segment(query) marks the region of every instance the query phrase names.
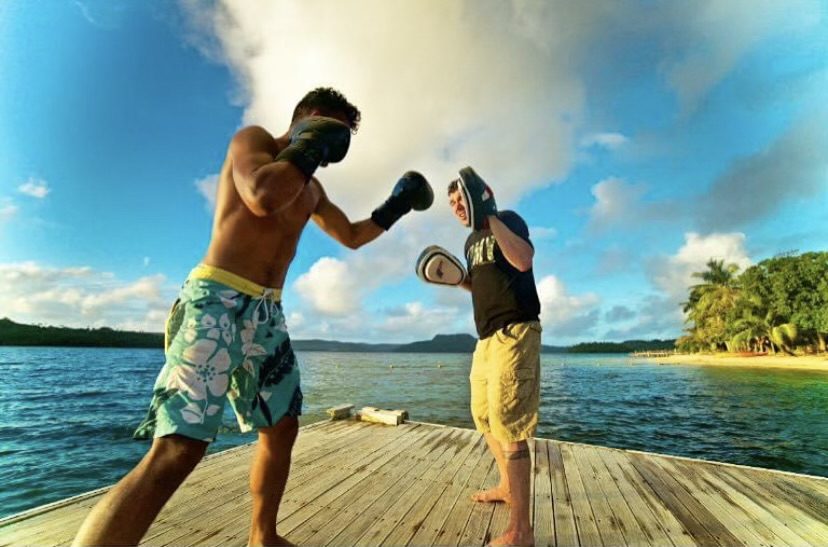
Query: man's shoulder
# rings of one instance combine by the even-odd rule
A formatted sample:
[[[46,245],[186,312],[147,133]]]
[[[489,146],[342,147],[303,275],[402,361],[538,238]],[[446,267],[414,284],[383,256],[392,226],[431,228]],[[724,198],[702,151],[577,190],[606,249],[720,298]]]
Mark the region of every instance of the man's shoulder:
[[[516,211],[507,209],[505,210],[500,210],[497,212],[497,216],[501,221],[514,220],[518,220],[523,221],[523,219]]]
[[[230,147],[232,151],[243,151],[269,149],[275,145],[275,139],[272,134],[262,127],[257,125],[249,125],[237,131],[232,138]]]

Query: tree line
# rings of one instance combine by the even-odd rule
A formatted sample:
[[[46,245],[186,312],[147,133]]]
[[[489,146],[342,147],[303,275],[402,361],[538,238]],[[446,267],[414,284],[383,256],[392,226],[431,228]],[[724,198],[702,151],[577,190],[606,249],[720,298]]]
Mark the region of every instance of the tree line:
[[[687,323],[686,334],[676,341],[677,348],[682,351],[781,352],[788,354],[825,352],[828,335],[828,252],[809,252],[802,254],[789,253],[764,260],[740,273],[738,266],[713,259],[707,262],[707,270],[692,274],[701,282],[690,287],[688,300],[682,303]]]

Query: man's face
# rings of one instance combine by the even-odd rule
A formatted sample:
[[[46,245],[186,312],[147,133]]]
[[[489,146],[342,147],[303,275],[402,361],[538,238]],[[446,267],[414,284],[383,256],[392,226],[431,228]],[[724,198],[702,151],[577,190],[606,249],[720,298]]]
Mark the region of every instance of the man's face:
[[[465,226],[469,226],[468,212],[464,201],[461,192],[458,190],[449,194],[449,204],[455,217]]]

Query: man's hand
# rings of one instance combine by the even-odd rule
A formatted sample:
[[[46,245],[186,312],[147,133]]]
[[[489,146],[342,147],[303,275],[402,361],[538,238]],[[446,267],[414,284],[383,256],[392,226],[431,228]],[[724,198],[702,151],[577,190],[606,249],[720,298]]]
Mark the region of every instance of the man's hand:
[[[335,119],[321,116],[312,116],[304,119],[294,124],[289,134],[290,143],[273,161],[287,161],[294,165],[305,175],[307,182],[319,166],[337,162],[343,160],[349,148],[351,131],[347,125]]]
[[[415,171],[407,171],[399,180],[395,186],[390,197],[380,206],[372,212],[371,219],[386,231],[400,218],[412,210],[424,210],[430,208],[434,198],[432,189],[423,175]]]

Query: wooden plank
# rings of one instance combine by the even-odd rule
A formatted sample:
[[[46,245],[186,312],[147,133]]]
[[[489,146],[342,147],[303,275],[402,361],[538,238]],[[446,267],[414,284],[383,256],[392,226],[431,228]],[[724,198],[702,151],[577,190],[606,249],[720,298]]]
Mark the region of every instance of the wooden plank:
[[[2,535],[17,544],[48,543],[69,543],[91,509],[109,489],[108,487],[95,496],[85,499],[78,503],[57,508],[45,513],[35,514],[25,520],[25,524],[12,533],[3,527]],[[215,480],[215,474],[209,472],[221,465],[230,470],[235,468],[238,461],[249,459],[255,447],[255,442],[209,455],[203,459],[176,495],[180,499],[183,488],[209,487],[209,481]],[[307,434],[300,432],[300,441],[305,437],[312,440],[324,439],[328,433],[325,428],[312,424]],[[297,449],[293,452],[300,455],[311,448],[297,441]],[[172,507],[176,502],[171,500],[166,507]],[[343,427],[342,432],[355,433],[353,428],[350,432]]]
[[[432,443],[431,447],[426,447],[432,458],[444,456],[444,460],[436,467],[431,467],[422,474],[419,479],[426,487],[422,495],[417,498],[416,503],[405,515],[404,519],[389,526],[385,533],[385,542],[397,545],[404,545],[409,541],[429,512],[433,503],[433,498],[428,495],[436,489],[435,482],[439,477],[441,468],[454,451],[449,449],[449,445],[445,443],[446,437],[441,437],[440,442],[436,444]],[[473,446],[474,435],[473,434],[465,441]]]
[[[495,504],[489,503],[473,502],[472,509],[465,527],[462,532],[458,545],[468,546],[471,545],[484,545],[489,543],[489,528],[494,509]],[[488,462],[488,468],[484,478],[479,489],[487,489],[496,486],[499,481],[499,473],[496,462],[491,453],[487,451],[483,459],[484,462]]]
[[[633,466],[656,493],[665,505],[676,517],[690,534],[695,542],[704,545],[708,544],[734,546],[742,545],[742,542],[726,529],[718,519],[691,495],[674,479],[664,472],[652,461],[654,457],[636,453],[630,455]]]
[[[197,523],[202,520],[204,512],[218,509],[212,492],[221,491],[221,507],[234,507],[249,500],[248,478],[250,465],[250,458],[242,464],[241,462],[229,472],[215,475],[212,487],[207,493],[190,490],[180,490],[158,517],[145,538],[145,542],[158,542],[171,535],[180,535],[185,532],[190,533],[193,529],[189,527],[193,521]],[[343,447],[352,445],[357,437],[343,436],[328,444],[315,445],[311,447],[303,446],[301,438],[298,442],[286,492],[304,476],[311,476],[315,471],[316,476],[325,475],[327,469],[317,470],[301,464],[307,460],[318,460],[320,454],[337,453]],[[365,427],[353,427],[354,434],[364,431]],[[378,435],[376,440],[381,441],[386,437]],[[285,505],[283,499],[282,510]]]
[[[243,521],[250,516],[242,514],[235,519],[227,522],[220,522],[227,510],[217,509],[213,511],[215,521],[206,527],[197,522],[183,537],[192,540],[194,544],[222,544],[246,541],[247,533]],[[395,442],[411,430],[373,426],[379,433],[368,436],[364,443],[351,443],[352,450],[359,454],[372,454],[372,464],[381,465],[398,452]],[[362,457],[353,457],[347,460],[347,464],[337,469],[330,475],[328,484],[323,484],[321,488],[329,490],[354,475],[354,471],[357,466],[364,468],[368,466]],[[287,531],[283,529],[282,523],[286,514],[293,514],[308,504],[306,500],[289,499],[289,492],[286,490],[280,510],[279,532],[284,535]],[[179,539],[171,538],[171,544],[175,544]],[[318,506],[313,513],[319,512]]]
[[[373,524],[352,544],[356,546],[379,545],[388,543],[384,540],[398,526],[404,522],[410,522],[408,515],[420,502],[421,496],[434,485],[421,480],[415,480],[413,485],[401,496],[393,506],[389,507],[382,517]],[[469,460],[479,459],[481,452],[472,447],[472,453],[463,465],[464,469]]]
[[[534,444],[534,454],[533,479],[534,489],[532,513],[536,547],[555,547],[554,514],[550,466],[547,442],[538,438]]]
[[[340,532],[355,515],[355,506],[359,504],[369,504],[381,494],[374,487],[376,483],[388,483],[389,477],[393,477],[394,466],[398,464],[405,468],[409,467],[413,456],[419,461],[425,462],[426,469],[422,475],[430,478],[436,474],[436,466],[441,464],[440,457],[449,447],[442,442],[454,433],[448,429],[439,432],[439,436],[431,442],[439,448],[429,451],[427,447],[421,451],[407,451],[396,456],[386,468],[392,472],[380,478],[377,473],[373,473],[370,480],[365,480],[349,489],[346,496],[342,496],[326,506],[326,511],[311,518],[298,529],[290,533],[288,537],[292,542],[299,544],[321,544],[323,539]]]
[[[586,459],[599,483],[600,490],[596,492],[603,492],[604,497],[625,540],[628,545],[671,545],[671,541],[663,531],[654,522],[643,519],[644,525],[637,519],[618,483],[612,475],[601,457],[600,452],[609,450],[592,446],[583,446]]]
[[[589,494],[582,479],[578,464],[572,453],[572,445],[567,443],[561,443],[556,446],[560,451],[561,460],[569,489],[575,520],[581,545],[604,545],[604,541],[599,528],[599,517],[594,513]],[[623,538],[619,539],[623,544]]]
[[[752,477],[747,473],[740,473],[726,467],[722,466],[715,470],[719,479],[725,482],[733,489],[748,497],[748,502],[761,504],[763,510],[772,516],[765,524],[775,528],[781,526],[789,529],[807,543],[813,545],[828,544],[828,521],[815,520],[795,506],[787,503],[779,496],[766,487],[766,477],[756,474]]]
[[[469,479],[474,468],[470,466],[463,466],[468,458],[471,451],[464,451],[462,459],[456,458],[461,465],[447,466],[445,470],[437,479],[437,483],[420,499],[420,503],[433,506],[424,520],[423,519],[409,543],[416,545],[428,545],[445,543],[441,538],[446,521]],[[479,433],[470,431],[469,442],[469,448],[482,447],[479,443],[481,437]],[[460,476],[460,471],[465,469],[466,474]],[[478,460],[481,452],[477,452]],[[437,499],[433,500],[435,494]]]
[[[409,480],[402,491],[395,484],[390,491],[397,490],[396,494],[388,500],[387,504],[374,503],[368,510],[364,511],[339,534],[326,543],[330,545],[357,545],[362,537],[373,524],[386,522],[385,530],[389,532],[396,519],[391,518],[386,521],[385,516],[387,511],[398,503],[398,498],[415,483],[425,484],[427,491],[445,488],[444,493],[429,514],[429,519],[436,511],[442,521],[448,512],[439,505],[450,497],[449,491],[455,480],[465,480],[457,476],[472,453],[478,441],[478,437],[474,432],[466,430],[450,443],[445,453],[435,462],[435,466],[439,472],[433,481],[427,481],[422,478],[423,474],[413,469],[402,477]],[[434,542],[425,540],[420,542],[413,539],[414,543],[430,544]],[[427,529],[428,519],[419,530]],[[392,481],[402,483],[402,480],[392,477]]]
[[[809,542],[802,535],[792,530],[781,520],[785,518],[783,514],[774,513],[766,507],[769,503],[768,497],[758,497],[753,500],[743,494],[741,484],[735,487],[724,478],[722,470],[716,468],[723,466],[705,465],[690,466],[687,462],[671,462],[675,467],[684,468],[686,473],[697,473],[712,488],[718,489],[720,496],[730,504],[739,508],[751,521],[745,526],[769,538],[770,543],[786,543],[792,545],[798,545]]]
[[[639,521],[648,521],[651,515],[655,525],[663,529],[674,545],[683,547],[697,545],[690,534],[681,523],[669,510],[632,465],[626,450],[605,449],[601,454],[615,480],[621,485],[622,491]]]
[[[533,439],[532,495],[537,545],[597,545],[620,538],[624,543],[685,546],[694,544],[737,545],[828,544],[828,480],[757,468]],[[302,429],[293,454],[294,463],[280,512],[279,530],[290,539],[318,543],[359,545],[400,544],[480,545],[501,533],[508,519],[508,505],[473,503],[469,495],[480,487],[493,486],[499,478],[495,463],[479,436],[471,431],[416,423],[390,427],[355,421],[319,422]],[[144,542],[153,546],[197,544],[246,545],[251,507],[247,478],[255,442],[206,457],[159,516]],[[62,545],[68,543],[93,504],[103,495],[103,490],[0,520],[0,545]],[[596,513],[617,523],[620,534],[597,529]]]
[[[605,485],[591,464],[591,447],[584,445],[573,444],[561,446],[568,476],[571,470],[569,464],[576,465],[586,494],[588,498],[604,545],[623,545],[630,544],[624,534],[624,523],[618,517],[613,506],[617,500],[610,498],[610,493],[606,488],[610,485]],[[569,463],[567,459],[567,453],[571,454]]]
[[[828,523],[828,496],[824,496],[813,488],[804,485],[798,481],[793,481],[785,476],[770,476],[763,479],[763,483],[767,484],[775,493],[807,514],[813,517],[815,520]]]
[[[239,529],[247,531],[247,525],[238,519],[249,519],[249,509],[250,497],[244,480],[228,486],[223,503],[209,507],[209,513],[217,515],[212,520],[205,518],[205,513],[189,511],[175,518],[171,517],[167,525],[152,528],[144,541],[155,545],[173,544],[180,543],[185,539],[193,540],[219,538],[229,541],[239,534]],[[359,438],[348,438],[346,446],[354,446],[353,455],[356,461],[371,454],[381,454],[383,448],[393,444],[405,431],[373,425],[368,428],[359,428],[367,438],[365,442],[359,442]],[[280,508],[280,519],[303,505],[290,498],[296,487],[296,478],[290,477]],[[312,467],[304,470],[308,479],[316,474],[321,479],[335,484],[343,480],[343,471],[334,467],[323,470],[316,470]],[[248,507],[246,516],[240,506]],[[238,515],[228,521],[227,515]],[[182,511],[186,511],[186,506],[180,506]],[[368,437],[368,431],[377,431],[372,433]],[[306,457],[314,458],[312,453]]]
[[[530,458],[529,479],[530,496],[529,497],[529,513],[530,525],[534,528],[535,525],[534,520],[534,510],[535,488],[535,469],[537,464],[536,459],[536,443],[534,438],[527,439],[527,448],[529,451]]]
[[[734,503],[719,489],[714,488],[711,484],[700,476],[697,469],[691,469],[681,466],[680,462],[670,460],[666,458],[652,458],[653,462],[664,470],[664,473],[670,476],[683,486],[694,498],[706,508],[715,514],[717,518],[727,529],[731,533],[746,545],[768,546],[777,544],[786,545],[790,544],[782,542],[759,523],[752,520],[749,515],[744,514],[739,506]]]
[[[285,518],[280,518],[279,527],[285,534],[297,528],[321,509],[326,507],[339,497],[346,494],[350,488],[364,480],[369,480],[373,472],[381,466],[382,458],[377,458],[371,464],[355,469],[347,469],[349,475],[333,486],[324,485],[311,491],[297,492],[297,496],[301,497],[301,507]],[[441,432],[430,428],[421,428],[408,435],[401,440],[396,442],[388,451],[390,456],[406,451],[410,448],[416,449],[417,445],[433,437],[441,434]],[[417,461],[415,457],[412,461]]]
[[[578,531],[570,494],[565,475],[559,444],[555,441],[545,441],[549,459],[553,505],[554,530],[555,534],[554,541],[557,546],[579,545]],[[592,520],[593,529],[585,531],[586,538],[593,538],[598,542],[593,545],[600,544],[599,534]]]
[[[457,499],[447,515],[446,520],[439,533],[438,540],[440,544],[449,545],[456,545],[459,541],[462,533],[469,520],[473,506],[477,504],[471,500],[472,494],[478,490],[487,476],[488,470],[493,462],[483,435],[477,434],[477,441],[472,454],[463,465],[457,476],[465,477],[465,481],[457,495]]]
[[[494,506],[488,529],[486,532],[486,544],[502,535],[507,529],[510,517],[510,505],[502,502],[493,503]]]

